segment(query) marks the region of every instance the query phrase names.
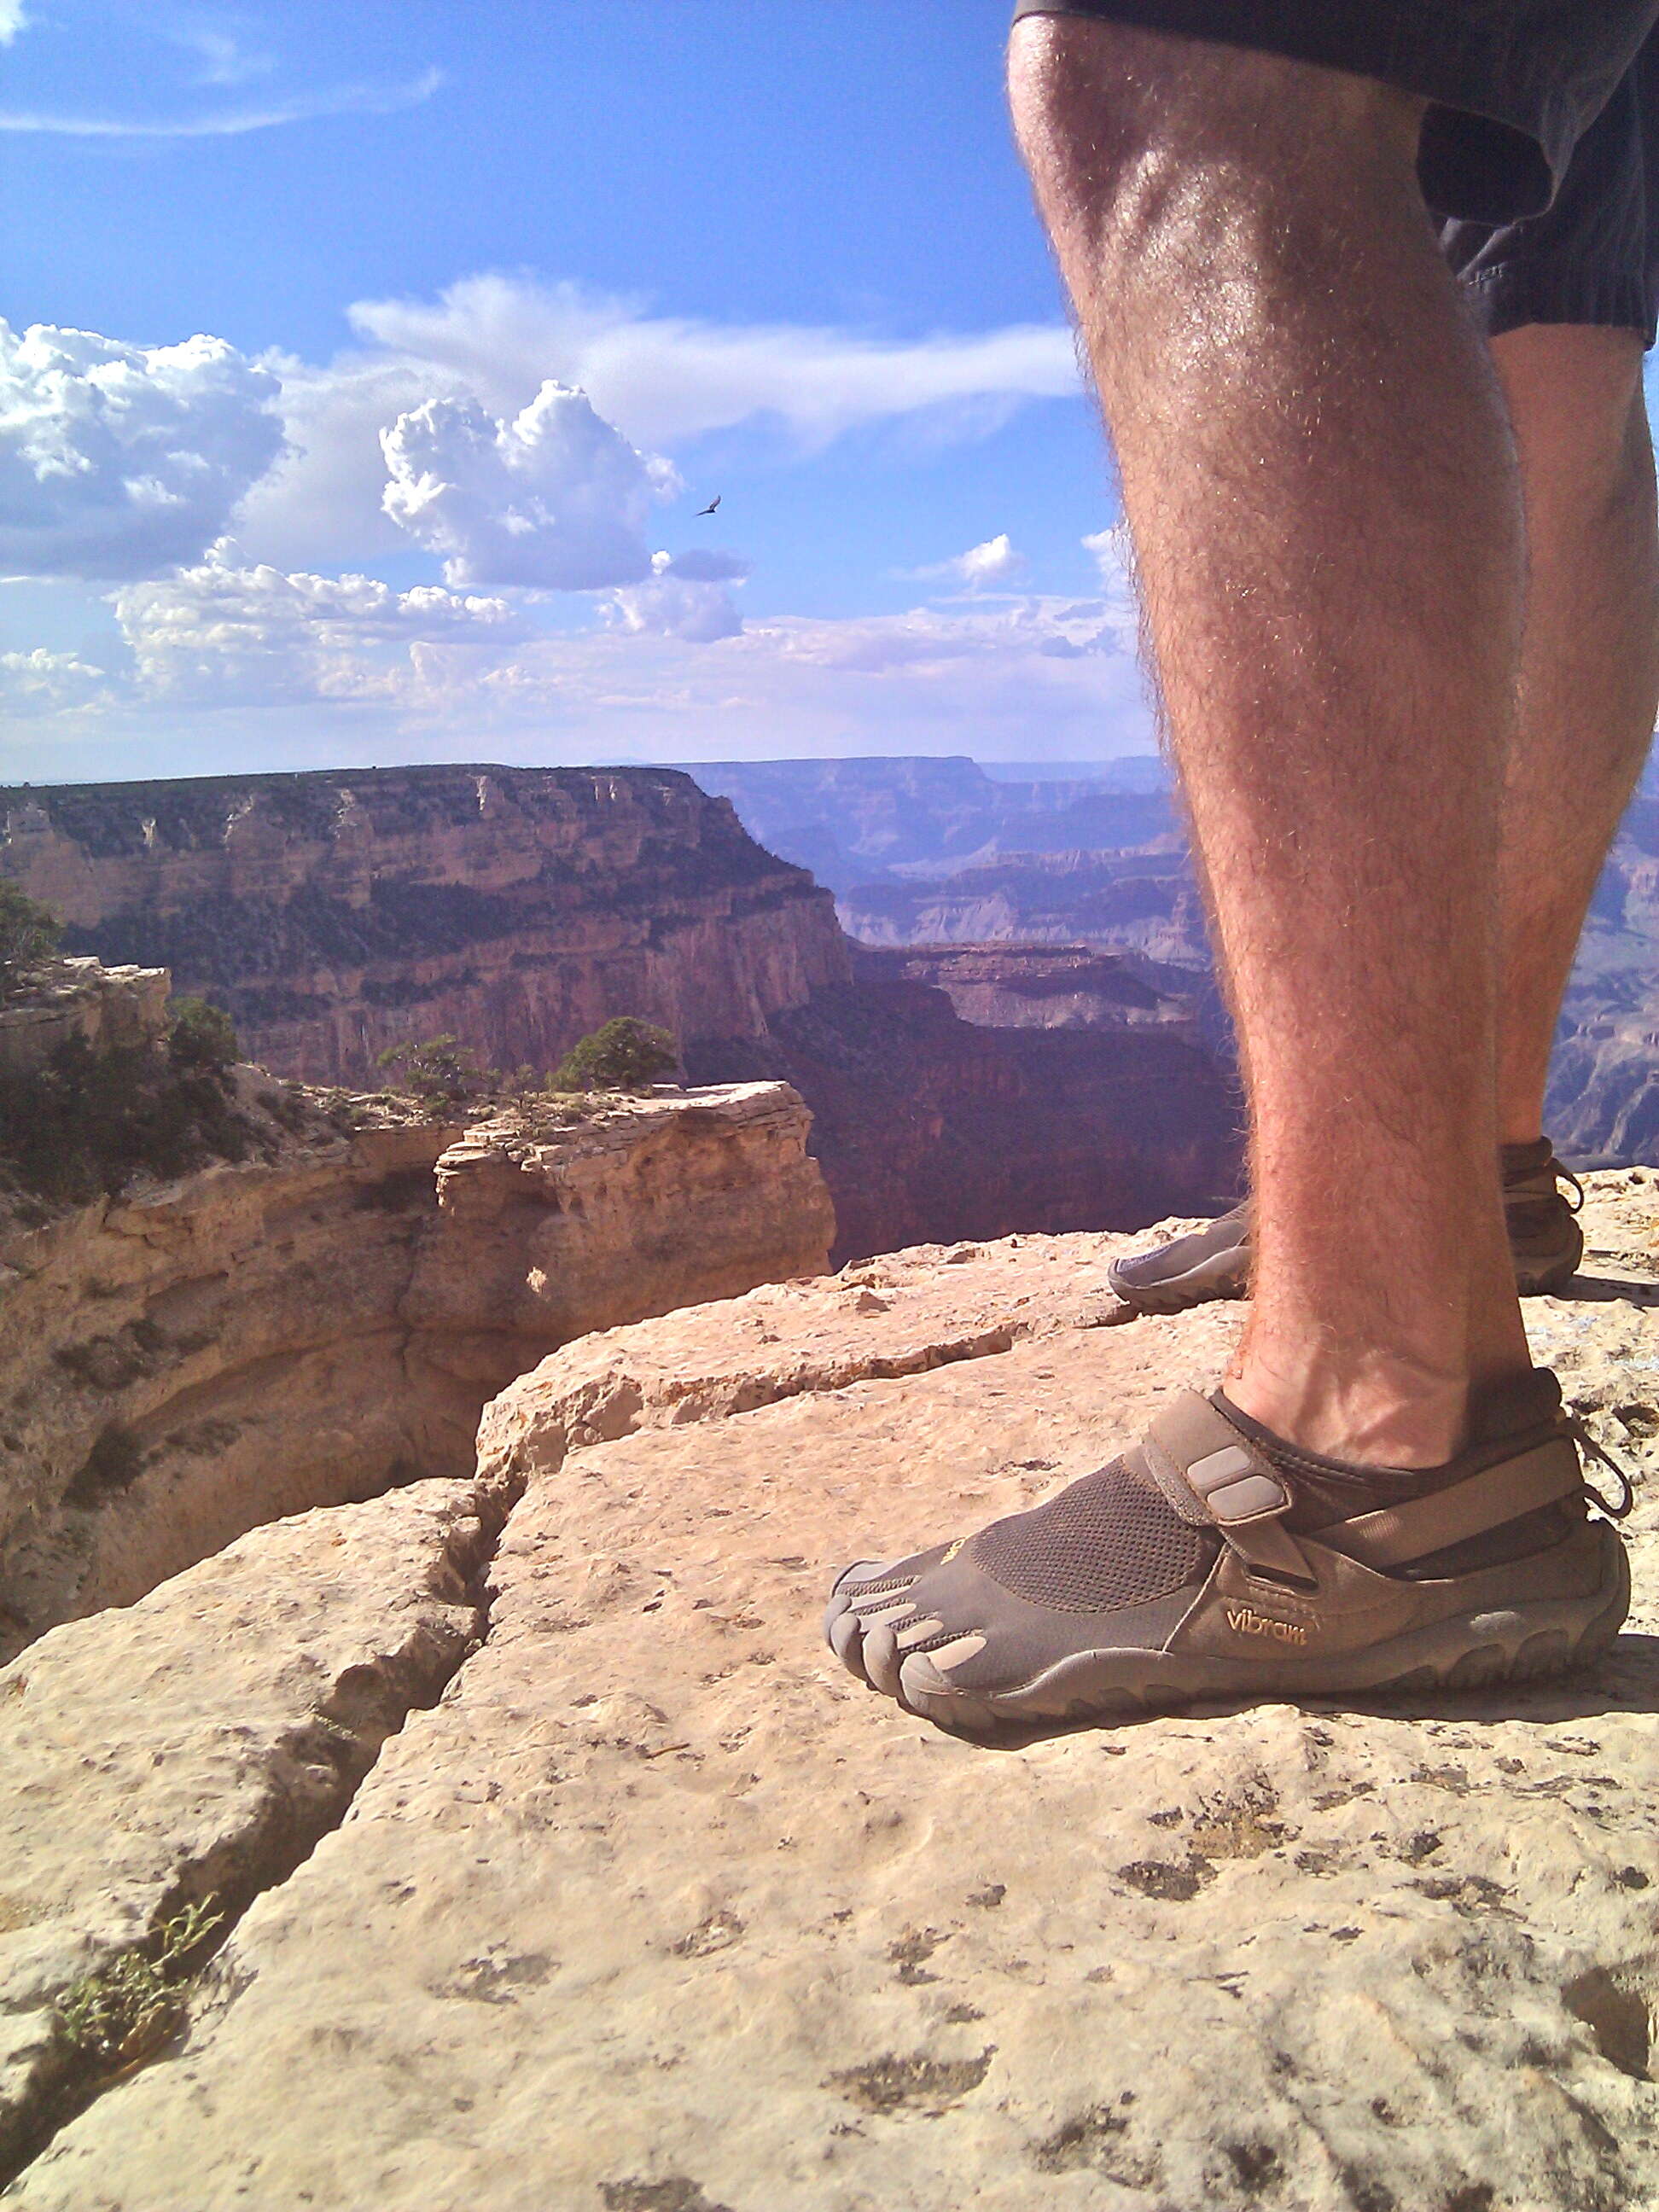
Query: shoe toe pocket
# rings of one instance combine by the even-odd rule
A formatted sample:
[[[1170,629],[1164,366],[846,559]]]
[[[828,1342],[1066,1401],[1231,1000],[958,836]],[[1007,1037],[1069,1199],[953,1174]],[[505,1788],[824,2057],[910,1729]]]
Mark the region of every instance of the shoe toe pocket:
[[[869,1680],[861,1655],[863,1638],[862,1624],[857,1613],[842,1601],[839,1609],[833,1602],[825,1624],[826,1637],[836,1656],[848,1669],[860,1680]]]
[[[890,1698],[898,1696],[900,1654],[894,1630],[889,1622],[880,1621],[866,1626],[863,1634],[861,1656],[866,1676],[872,1684]]]

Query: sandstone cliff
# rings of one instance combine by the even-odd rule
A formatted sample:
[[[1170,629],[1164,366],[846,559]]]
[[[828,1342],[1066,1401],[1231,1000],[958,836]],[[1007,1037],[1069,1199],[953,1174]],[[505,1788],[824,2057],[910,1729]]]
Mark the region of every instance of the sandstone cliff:
[[[956,1009],[945,992],[863,960],[840,934],[828,894],[749,839],[729,808],[677,772],[430,768],[0,792],[0,869],[69,918],[70,945],[172,966],[179,989],[207,994],[233,1012],[245,1049],[277,1070],[319,1082],[364,1079],[386,1043],[451,1032],[495,1067],[545,1069],[581,1034],[617,1012],[639,1014],[673,1030],[697,1081],[783,1079],[800,1089],[815,1118],[811,1143],[838,1210],[837,1259],[918,1241],[1042,1230],[1129,1227],[1229,1196],[1237,1171],[1239,1117],[1204,1027],[1163,1036],[1048,1036],[998,1024],[1015,997],[1009,985]],[[869,836],[897,834],[895,794],[878,791]],[[941,763],[950,808],[966,763]],[[969,813],[939,836],[976,836]],[[1148,992],[1123,977],[1123,1007]],[[912,782],[925,797],[942,779],[918,774]]]
[[[366,1497],[419,1475],[467,1474],[478,1412],[487,1398],[553,1347],[584,1332],[824,1267],[834,1221],[820,1175],[804,1151],[809,1118],[796,1096],[774,1085],[609,1101],[562,1122],[546,1103],[464,1129],[366,1108],[383,1122],[347,1132],[303,1113],[267,1158],[221,1164],[170,1184],[148,1185],[0,1237],[0,1656],[56,1621],[132,1598],[256,1524],[310,1506]],[[251,1068],[240,1078],[250,1108],[269,1079]]]
[[[948,1740],[858,1688],[821,1649],[816,1616],[827,1576],[845,1560],[970,1528],[1084,1472],[1179,1383],[1214,1375],[1239,1321],[1236,1307],[1127,1322],[1099,1287],[1116,1238],[1034,1238],[918,1252],[580,1340],[510,1388],[486,1415],[481,1474],[261,1529],[122,1613],[59,1628],[0,1677],[0,2057],[21,2212],[211,2212],[337,2204],[368,2212],[1631,2212],[1659,2192],[1651,2069],[1659,1761],[1656,1185],[1639,1174],[1592,1185],[1588,1268],[1570,1297],[1529,1302],[1532,1336],[1582,1412],[1638,1470],[1636,1623],[1594,1674],[1355,1712],[1279,1705],[1091,1730],[995,1752]],[[173,1965],[121,2079],[76,2119],[70,2114],[118,2063],[69,2042],[61,2009],[77,2020],[165,1915],[212,1897],[226,1920]]]
[[[165,969],[128,966],[108,968],[91,957],[50,961],[38,974],[12,986],[0,1008],[0,1079],[31,1078],[53,1054],[77,1040],[96,1053],[152,1044],[166,1033],[171,979]]]
[[[0,871],[66,919],[65,950],[171,968],[179,991],[208,995],[230,1011],[249,1055],[279,1073],[320,1082],[365,1082],[385,1045],[451,1031],[479,1048],[494,1066],[546,1070],[580,1036],[620,1012],[660,1023],[682,1039],[763,1033],[769,1015],[846,976],[845,957],[829,895],[750,841],[729,808],[672,770],[434,767],[0,790]]]

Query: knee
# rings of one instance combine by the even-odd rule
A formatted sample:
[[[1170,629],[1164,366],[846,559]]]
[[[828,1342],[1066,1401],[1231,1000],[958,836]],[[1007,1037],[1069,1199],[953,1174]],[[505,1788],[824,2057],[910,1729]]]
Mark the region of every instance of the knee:
[[[1009,49],[1008,88],[1014,128],[1046,221],[1064,260],[1080,246],[1091,255],[1179,267],[1183,232],[1210,257],[1236,234],[1253,255],[1301,209],[1351,222],[1356,198],[1413,203],[1413,220],[1421,221],[1414,161],[1424,103],[1370,80],[1280,57],[1088,17],[1035,15],[1017,21]]]

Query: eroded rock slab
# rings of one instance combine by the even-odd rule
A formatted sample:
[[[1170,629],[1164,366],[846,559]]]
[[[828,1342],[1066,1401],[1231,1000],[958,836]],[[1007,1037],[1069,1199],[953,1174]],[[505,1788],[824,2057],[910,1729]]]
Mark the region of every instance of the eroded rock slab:
[[[520,1389],[500,1456],[532,1476],[498,1555],[492,1634],[438,1705],[390,1744],[343,1826],[240,1923],[183,2049],[104,2098],[31,2167],[14,2194],[32,2212],[171,2212],[186,2174],[193,2208],[313,2203],[425,2212],[603,2212],[672,2205],[704,2212],[1033,2212],[1033,2208],[1294,2207],[1316,2212],[1621,2212],[1659,2190],[1659,2105],[1650,2077],[1649,2025],[1659,1988],[1659,1642],[1640,1625],[1587,1680],[1360,1714],[1278,1706],[1100,1729],[1003,1752],[951,1741],[861,1689],[819,1646],[817,1616],[827,1577],[844,1559],[964,1530],[1085,1472],[1177,1385],[1218,1371],[1237,1309],[1053,1334],[892,1377],[874,1375],[570,1451],[559,1358]],[[1540,1336],[1573,1338],[1582,1392],[1659,1359],[1659,1328],[1637,1291],[1534,1305]],[[1653,1494],[1635,1518],[1638,1587],[1659,1577]],[[830,1328],[846,1284],[821,1285],[797,1316]],[[1650,1197],[1636,1191],[1623,1219],[1636,1247]],[[1653,1447],[1620,1415],[1644,1475]],[[534,1393],[560,1443],[538,1444]]]
[[[433,1480],[362,1504],[319,1510],[257,1530],[130,1607],[57,1628],[0,1674],[0,2175],[29,2140],[79,2063],[54,2017],[57,2001],[151,1936],[167,1914],[205,1899],[229,1917],[268,1883],[281,1881],[343,1812],[386,1739],[413,1707],[433,1703],[482,1628],[477,1579],[506,1510],[507,1495],[472,1481]]]
[[[606,1101],[576,1120],[535,1127],[523,1114],[478,1123],[437,1160],[438,1231],[424,1241],[402,1310],[412,1330],[410,1364],[477,1386],[472,1411],[552,1349],[582,1335],[707,1300],[725,1300],[773,1279],[822,1275],[835,1234],[834,1210],[818,1165],[806,1152],[811,1117],[798,1095],[784,1085],[756,1082]]]
[[[642,1326],[599,1330],[563,1348],[487,1407],[479,1431],[480,1464],[552,1472],[568,1450],[651,1428],[724,1418],[798,1395],[837,1390],[858,1381],[894,1377],[1004,1352],[1020,1340],[1116,1323],[1129,1317],[1105,1285],[1108,1263],[1143,1240],[1121,1235],[1017,1236],[986,1243],[924,1246],[852,1265],[831,1279],[768,1283],[742,1297],[686,1308]]]

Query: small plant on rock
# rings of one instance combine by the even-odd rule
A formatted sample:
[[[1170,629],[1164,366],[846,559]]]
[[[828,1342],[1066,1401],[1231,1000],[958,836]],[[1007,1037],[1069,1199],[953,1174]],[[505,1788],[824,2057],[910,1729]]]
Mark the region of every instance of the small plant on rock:
[[[565,1057],[551,1077],[551,1088],[563,1091],[611,1091],[642,1093],[678,1070],[678,1051],[673,1036],[665,1030],[631,1017],[617,1017],[605,1023],[599,1030],[581,1039]]]
[[[166,2041],[183,2020],[184,2001],[179,1986],[193,1956],[224,1917],[210,1899],[189,1905],[162,1924],[153,1954],[135,1950],[124,1954],[109,1966],[73,1983],[57,2002],[57,2017],[65,2038],[83,2057],[103,2069],[136,2064]]]

